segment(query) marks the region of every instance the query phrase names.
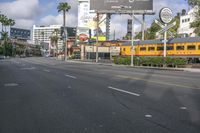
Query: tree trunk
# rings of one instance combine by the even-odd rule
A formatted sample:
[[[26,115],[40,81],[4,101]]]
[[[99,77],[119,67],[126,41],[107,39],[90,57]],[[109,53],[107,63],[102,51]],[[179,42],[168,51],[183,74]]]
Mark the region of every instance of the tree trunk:
[[[65,27],[66,26],[65,21],[66,15],[66,11],[63,11],[63,27]]]

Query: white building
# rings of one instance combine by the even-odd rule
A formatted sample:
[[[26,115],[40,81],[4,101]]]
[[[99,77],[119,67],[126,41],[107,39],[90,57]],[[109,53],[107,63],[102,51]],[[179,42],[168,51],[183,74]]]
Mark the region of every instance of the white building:
[[[60,30],[61,26],[62,25],[55,25],[45,26],[41,26],[37,27],[36,25],[33,25],[33,43],[36,44],[40,44],[42,42],[48,43],[50,47],[50,37],[53,35],[55,35],[54,30],[55,32],[55,28],[56,29]],[[61,50],[63,46],[63,41],[59,39],[58,42],[58,50]],[[58,32],[58,36],[60,36],[60,32]]]
[[[194,29],[192,28],[190,28],[191,21],[192,23],[195,19],[195,13],[198,9],[198,7],[195,7],[188,11],[189,12],[185,14],[181,14],[180,21],[180,26],[178,30],[178,34],[183,34],[187,35],[191,37],[194,37],[195,36]]]

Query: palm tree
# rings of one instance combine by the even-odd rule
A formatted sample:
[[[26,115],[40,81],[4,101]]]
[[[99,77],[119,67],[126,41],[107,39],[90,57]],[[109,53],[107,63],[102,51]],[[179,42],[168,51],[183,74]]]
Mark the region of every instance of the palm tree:
[[[68,12],[71,8],[71,6],[66,2],[63,2],[59,3],[59,5],[57,7],[58,12],[63,12],[63,27],[65,27],[65,22],[66,24],[65,20],[66,16],[66,12]]]
[[[5,28],[5,32],[7,30],[6,27],[13,26],[15,25],[15,21],[13,19],[9,19],[7,18],[4,23]]]
[[[53,33],[52,31],[52,36],[50,36],[51,44],[52,46],[56,46],[56,53],[58,53],[58,39],[59,41],[58,33],[60,32],[59,29],[54,29]],[[55,55],[55,52],[54,53]]]
[[[2,31],[1,32],[5,31],[3,30],[5,29],[3,29],[6,24],[8,20],[7,16],[6,16],[2,14],[0,16],[0,22],[2,25]]]
[[[57,6],[58,12],[61,12],[62,10],[63,14],[63,26],[64,30],[66,25],[64,24],[66,23],[65,20],[66,16],[66,12],[68,12],[71,8],[71,6],[66,2],[62,2],[58,4],[60,5]],[[67,50],[65,42],[66,44],[66,34],[64,38],[64,44],[63,42],[64,46],[64,59],[68,59],[66,57],[66,52]]]

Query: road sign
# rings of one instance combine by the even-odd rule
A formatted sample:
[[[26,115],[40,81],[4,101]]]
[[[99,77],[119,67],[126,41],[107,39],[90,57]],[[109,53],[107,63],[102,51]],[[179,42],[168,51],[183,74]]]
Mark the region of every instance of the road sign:
[[[167,24],[171,22],[173,18],[173,13],[171,9],[166,7],[164,9],[163,7],[160,11],[159,15],[160,19],[163,23]]]
[[[168,31],[168,30],[176,25],[176,22],[173,22],[173,23],[167,26],[162,25],[161,29],[162,28],[164,29],[162,29],[155,34],[158,34]],[[160,26],[160,25],[159,24],[159,26]]]
[[[160,14],[159,14],[161,22],[165,23],[163,24],[161,23],[157,20],[155,20],[155,23],[159,25],[162,29],[155,34],[158,35],[161,33],[164,33],[164,41],[163,39],[164,47],[164,57],[166,57],[167,51],[166,53],[167,49],[167,45],[166,47],[167,43],[167,33],[168,33],[172,36],[174,35],[169,31],[168,30],[176,25],[176,21],[171,24],[170,24],[169,23],[171,22],[173,18],[173,14],[171,9],[167,8],[164,8],[160,10]],[[166,25],[168,24],[169,24],[170,25]]]

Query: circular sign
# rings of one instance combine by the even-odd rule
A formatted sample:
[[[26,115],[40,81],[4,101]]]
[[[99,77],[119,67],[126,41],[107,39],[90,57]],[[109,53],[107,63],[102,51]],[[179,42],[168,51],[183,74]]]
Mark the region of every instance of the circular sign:
[[[160,19],[163,23],[167,24],[171,22],[173,18],[173,13],[171,9],[166,7],[164,9],[163,7],[160,11],[159,15]]]
[[[84,41],[88,40],[88,35],[84,34],[80,34],[79,36],[79,40],[84,42]]]

